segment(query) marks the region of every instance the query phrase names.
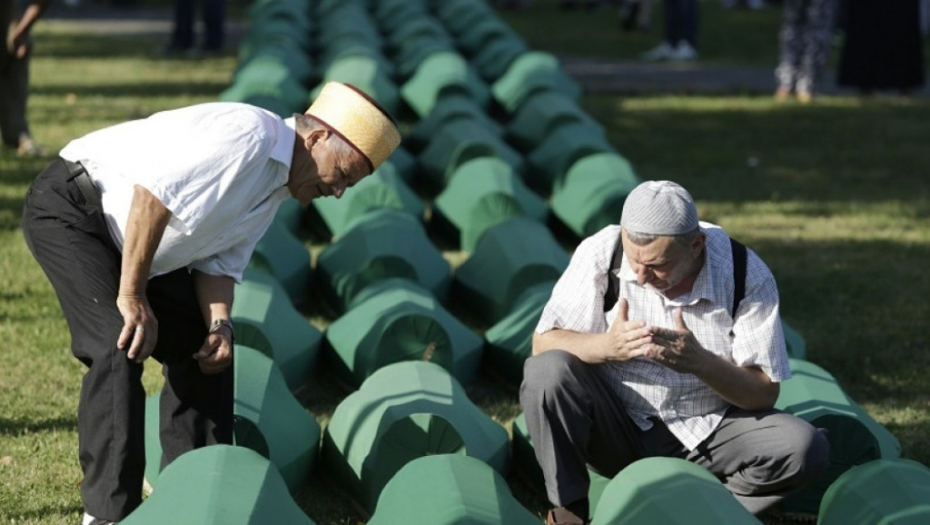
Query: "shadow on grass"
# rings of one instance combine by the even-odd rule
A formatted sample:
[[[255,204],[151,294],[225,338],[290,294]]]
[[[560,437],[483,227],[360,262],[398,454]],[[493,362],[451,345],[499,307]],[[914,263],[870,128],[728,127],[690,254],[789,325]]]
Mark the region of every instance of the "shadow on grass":
[[[13,419],[8,419],[4,417],[0,417],[0,435],[9,436],[18,436],[26,434],[31,434],[49,431],[72,430],[77,430],[77,417],[63,417],[34,421],[29,421]]]
[[[199,97],[216,97],[229,86],[229,82],[186,82],[166,80],[154,81],[148,79],[143,82],[117,84],[97,83],[93,85],[69,85],[39,86],[33,89],[32,93],[37,96],[65,97],[73,95],[81,99],[86,99],[94,97],[115,98],[150,98],[157,97],[161,98],[182,96]]]

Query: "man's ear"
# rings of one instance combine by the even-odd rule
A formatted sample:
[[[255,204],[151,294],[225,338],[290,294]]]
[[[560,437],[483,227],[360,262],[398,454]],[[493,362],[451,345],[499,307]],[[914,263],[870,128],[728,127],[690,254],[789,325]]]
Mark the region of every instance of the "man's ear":
[[[700,256],[704,248],[705,242],[705,235],[703,232],[699,232],[695,237],[692,243],[691,250],[692,256],[696,258],[696,257]]]
[[[327,129],[318,128],[313,130],[304,138],[305,144],[308,150],[318,141],[325,141],[331,133],[331,131]]]

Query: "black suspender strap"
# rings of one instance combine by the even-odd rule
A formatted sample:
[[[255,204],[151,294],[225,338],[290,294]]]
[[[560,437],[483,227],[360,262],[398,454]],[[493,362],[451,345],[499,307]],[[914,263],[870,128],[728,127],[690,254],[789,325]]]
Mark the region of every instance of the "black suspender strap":
[[[740,303],[745,296],[745,285],[747,269],[747,247],[730,237],[733,265],[734,295],[731,313],[731,318],[735,320],[736,314]]]
[[[619,279],[614,270],[619,270],[621,266],[623,256],[622,239],[619,235],[611,263],[607,273],[608,281],[608,285],[607,290],[604,296],[603,310],[605,313],[611,310],[618,300],[619,288]]]

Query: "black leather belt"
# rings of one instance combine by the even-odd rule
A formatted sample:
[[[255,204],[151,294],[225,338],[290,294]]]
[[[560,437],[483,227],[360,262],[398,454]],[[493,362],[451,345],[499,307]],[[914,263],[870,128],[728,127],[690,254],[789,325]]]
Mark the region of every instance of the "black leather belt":
[[[73,162],[63,159],[71,175],[70,180],[73,180],[84,197],[87,204],[94,207],[102,210],[102,204],[100,195],[89,176],[83,165],[79,162]]]

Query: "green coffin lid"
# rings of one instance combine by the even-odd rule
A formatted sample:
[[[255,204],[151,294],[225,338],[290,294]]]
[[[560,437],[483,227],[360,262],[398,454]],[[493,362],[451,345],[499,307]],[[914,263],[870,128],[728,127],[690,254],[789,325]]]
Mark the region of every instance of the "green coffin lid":
[[[558,91],[545,90],[535,93],[529,96],[509,122],[507,128],[507,137],[510,142],[523,151],[529,151],[541,144],[552,131],[561,126],[572,123],[584,123],[595,129],[600,129],[603,136],[603,127],[582,109],[575,100]]]
[[[599,153],[616,153],[608,141],[600,125],[583,122],[569,122],[554,128],[538,146],[527,155],[528,166],[527,183],[543,193],[554,192],[556,186],[562,185],[560,179],[565,178],[575,163],[587,156]]]
[[[277,99],[285,106],[294,109],[288,114],[284,115],[278,114],[284,118],[296,112],[304,112],[308,98],[309,89],[301,83],[297,75],[290,71],[289,65],[280,61],[272,56],[259,56],[240,67],[236,73],[230,86],[220,94],[219,100],[223,101],[246,102],[255,97],[265,97]]]
[[[782,327],[786,343],[788,355],[793,358],[802,360],[806,359],[806,342],[801,334],[793,328],[782,318]]]
[[[818,520],[818,525],[924,525],[930,522],[930,468],[915,461],[904,459],[875,460],[853,468],[842,475],[832,484],[823,497]]]
[[[238,344],[235,349],[234,440],[237,445],[252,449],[272,461],[286,481],[290,491],[295,493],[305,485],[315,463],[320,440],[321,430],[315,419],[301,406],[288,389],[280,369],[266,356],[254,348]],[[149,484],[158,489],[162,487],[160,471],[162,455],[159,433],[160,420],[159,407],[161,391],[146,400],[145,454],[146,458],[145,477]]]
[[[383,33],[390,34],[407,21],[413,18],[429,15],[426,6],[419,2],[411,2],[408,0],[380,0],[376,2],[371,2],[372,15]]]
[[[817,513],[824,492],[836,479],[850,468],[887,455],[900,456],[900,446],[895,438],[869,416],[848,397],[832,375],[813,363],[796,359],[789,359],[793,377],[781,384],[780,396],[774,406],[809,422],[815,427],[825,429],[830,446],[830,460],[827,470],[819,479],[785,499],[783,506],[784,510],[812,513]]]
[[[379,168],[372,174],[364,178],[353,187],[348,189],[341,199],[329,198],[317,198],[310,202],[333,236],[337,237],[345,233],[349,225],[358,217],[370,211],[385,208],[403,211],[419,219],[423,217],[424,209],[423,201],[419,197],[391,167],[383,170]]]
[[[592,525],[636,525],[643,524],[684,525],[703,524],[726,525],[760,525],[760,521],[741,505],[724,486],[706,469],[683,459],[662,457],[653,457],[636,461],[625,468],[607,484],[594,512]]]
[[[279,207],[275,215],[273,220],[282,226],[290,233],[295,236],[300,231],[304,218],[304,209],[296,199],[286,199]]]
[[[419,156],[420,166],[425,179],[436,188],[444,188],[455,171],[464,163],[475,158],[497,156],[509,164],[517,174],[523,174],[524,162],[523,156],[507,144],[490,128],[477,119],[464,118],[451,120],[437,130],[433,138]]]
[[[496,136],[501,137],[504,129],[496,122],[470,97],[465,94],[454,93],[443,96],[441,103],[435,105],[428,115],[417,123],[411,131],[404,139],[404,144],[413,151],[419,152],[425,148],[440,129],[453,120],[469,118],[478,121],[488,131],[492,131]]]
[[[557,280],[568,265],[569,257],[543,224],[524,218],[513,218],[489,228],[481,238],[471,256],[455,271],[453,285],[454,298],[465,308],[492,324],[506,316],[516,305],[521,294],[534,285]]]
[[[401,95],[408,105],[421,119],[426,117],[439,102],[443,95],[454,93],[463,94],[472,98],[482,107],[486,107],[490,99],[487,86],[470,67],[467,61],[456,51],[438,51],[430,54],[422,60],[411,77],[400,88]]]
[[[539,525],[539,519],[522,506],[513,496],[504,478],[485,463],[467,456],[444,454],[418,458],[406,464],[387,484],[381,494],[375,512],[368,525],[424,524],[435,525]]]
[[[119,523],[126,525],[196,524],[201,525],[264,525],[269,524],[314,525],[293,500],[281,475],[268,460],[251,450],[242,447],[215,445],[192,451],[180,457],[163,471],[164,482],[129,516]]]
[[[291,393],[279,368],[266,356],[256,349],[237,344],[235,349],[234,440],[237,445],[252,449],[267,457],[279,470],[291,492],[296,494],[307,482],[316,462],[321,433],[320,426]]]
[[[254,61],[268,61],[283,65],[289,73],[293,77],[302,85],[309,85],[314,73],[313,63],[308,55],[295,40],[283,38],[271,38],[264,42],[245,47],[241,50],[235,75],[247,65]]]
[[[451,280],[451,271],[449,263],[429,239],[421,222],[409,214],[390,209],[380,209],[366,213],[352,222],[341,236],[322,250],[317,258],[317,280],[329,305],[338,312],[343,312],[358,292],[376,280],[394,277],[410,278],[441,300],[445,300]]]
[[[471,384],[480,364],[483,340],[444,308],[432,294],[408,280],[394,278],[374,282],[357,296],[347,312],[329,326],[325,334],[329,361],[340,380],[356,387],[374,373],[385,366],[402,361],[429,361],[442,367],[464,384]]]
[[[371,513],[374,508],[382,489],[401,468],[413,459],[436,454],[464,454],[485,462],[499,472],[505,472],[509,458],[509,442],[506,430],[490,418],[471,402],[458,382],[442,368],[432,363],[413,361],[393,364],[381,369],[366,380],[358,391],[350,395],[338,405],[324,433],[321,460],[331,479]]]
[[[281,286],[275,279],[261,272],[247,270],[241,283],[236,285],[234,301],[231,316],[236,332],[237,343],[255,348],[272,358],[285,374],[288,385],[293,389],[299,387],[308,376],[317,358],[322,338],[322,334],[292,306]]]
[[[548,214],[548,207],[540,197],[528,189],[511,165],[496,157],[480,157],[465,162],[454,171],[445,189],[434,201],[434,210],[458,230],[462,249],[470,252],[486,229],[513,216],[523,216],[544,223]]]
[[[488,43],[501,38],[507,38],[514,34],[513,29],[505,22],[497,17],[486,17],[482,18],[475,18],[473,24],[463,29],[460,33],[456,35],[456,40],[458,47],[462,49],[465,54],[469,56],[473,56],[479,53]]]
[[[532,336],[540,316],[551,295],[555,281],[549,281],[532,286],[523,293],[507,316],[487,330],[484,335],[486,342],[486,357],[491,369],[502,376],[504,380],[519,387],[523,379],[523,366],[526,359],[532,355]]]
[[[299,303],[305,299],[310,285],[312,274],[310,252],[304,244],[280,222],[272,221],[269,227],[257,244],[249,262],[248,268],[265,272],[275,278],[281,285],[292,302]]]
[[[565,184],[553,194],[550,203],[553,214],[573,232],[581,238],[587,237],[599,231],[605,226],[619,223],[621,213],[626,197],[641,181],[631,170],[621,170],[622,166],[628,166],[627,162],[618,155],[611,153],[600,153],[587,156],[578,160],[569,171],[571,176]],[[598,169],[609,163],[615,165],[615,169]]]
[[[471,60],[471,65],[486,82],[493,83],[502,76],[518,57],[529,51],[527,44],[517,36],[507,38],[498,38],[485,45]]]
[[[537,51],[529,51],[517,57],[510,65],[504,74],[491,84],[491,92],[495,100],[511,115],[516,113],[522,103],[533,93],[544,90],[553,90],[561,92],[573,100],[580,100],[581,89],[575,80],[570,77],[562,68],[557,58],[549,53]]]
[[[513,461],[516,467],[520,469],[530,482],[540,491],[546,491],[543,473],[535,455],[535,450],[526,424],[525,415],[521,413],[513,422],[512,426],[513,444]],[[611,480],[589,469],[588,471],[590,482],[588,493],[589,505],[592,510],[596,509],[604,490]]]

